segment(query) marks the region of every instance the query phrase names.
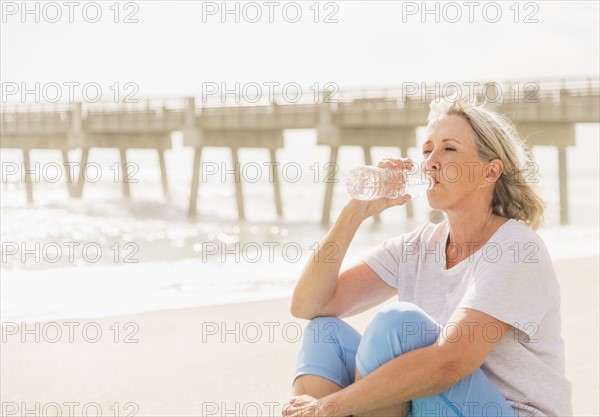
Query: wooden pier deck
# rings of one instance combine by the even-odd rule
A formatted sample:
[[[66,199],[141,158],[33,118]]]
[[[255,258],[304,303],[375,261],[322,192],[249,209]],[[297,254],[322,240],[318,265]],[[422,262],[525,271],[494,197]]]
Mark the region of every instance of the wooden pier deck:
[[[283,131],[291,129],[316,129],[317,143],[330,147],[330,175],[335,175],[339,147],[344,146],[358,146],[363,148],[366,164],[371,164],[371,147],[376,146],[398,147],[403,157],[416,143],[416,129],[425,125],[430,103],[434,96],[415,95],[405,88],[322,91],[317,100],[289,103],[280,95],[270,102],[231,105],[204,98],[190,98],[149,100],[135,104],[92,104],[76,103],[38,106],[18,105],[13,106],[3,105],[0,114],[0,147],[22,149],[26,171],[30,166],[29,152],[33,149],[56,149],[62,152],[64,162],[68,162],[68,149],[82,149],[80,166],[86,165],[90,148],[115,148],[119,150],[124,177],[127,173],[127,149],[141,148],[157,150],[164,194],[169,193],[164,151],[170,147],[172,132],[183,131],[184,145],[194,147],[194,156],[188,214],[196,216],[202,149],[209,146],[230,148],[233,166],[239,169],[239,148],[262,148],[268,150],[271,162],[276,211],[279,216],[283,216],[279,176],[276,157],[277,149],[283,148]],[[575,123],[600,123],[600,91],[598,79],[586,79],[523,83],[528,87],[520,91],[513,87],[519,83],[511,82],[488,84],[484,89],[474,90],[474,95],[498,112],[506,115],[516,124],[520,134],[533,146],[552,146],[558,149],[559,184],[561,224],[569,223],[566,150],[575,144]],[[326,182],[321,224],[329,224],[334,182]],[[69,194],[73,197],[81,197],[84,183],[83,178],[68,178]],[[245,218],[242,180],[235,181],[238,217]],[[25,176],[28,202],[34,202],[32,181]],[[129,182],[122,181],[124,196],[130,195]],[[407,215],[412,217],[412,206],[407,204]],[[313,91],[305,97],[315,96]]]

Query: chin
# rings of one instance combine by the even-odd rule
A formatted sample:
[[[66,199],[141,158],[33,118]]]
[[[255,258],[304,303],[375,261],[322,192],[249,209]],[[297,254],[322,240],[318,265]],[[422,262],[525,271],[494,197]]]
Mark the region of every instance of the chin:
[[[438,195],[434,195],[429,192],[427,194],[427,199],[429,204],[432,209],[439,210],[443,210],[443,205]]]
[[[451,204],[451,202],[446,199],[442,199],[440,195],[432,195],[428,192],[427,197],[427,198],[429,205],[431,209],[440,211],[445,212],[450,208]]]
[[[436,210],[445,211],[462,206],[471,198],[474,190],[467,190],[466,187],[456,186],[448,187],[445,183],[443,187],[441,183],[438,183],[432,190],[427,191],[426,195],[431,208]]]

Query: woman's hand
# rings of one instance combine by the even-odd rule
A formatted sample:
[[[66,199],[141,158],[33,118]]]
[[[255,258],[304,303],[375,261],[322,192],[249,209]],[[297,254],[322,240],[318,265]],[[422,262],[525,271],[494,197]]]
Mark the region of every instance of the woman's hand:
[[[308,395],[303,395],[299,396],[293,396],[289,402],[284,408],[282,412],[282,417],[330,417],[334,416],[338,408],[334,403],[328,403],[322,404],[316,399]]]
[[[377,167],[382,168],[388,169],[407,170],[412,170],[414,167],[414,162],[408,158],[385,158],[377,164]]]
[[[318,400],[310,396],[306,395],[300,396],[293,396],[290,400],[288,404],[283,408],[282,415],[284,417],[315,417],[319,415],[318,413],[319,405]]]
[[[382,199],[368,201],[352,200],[347,205],[352,211],[360,214],[363,219],[376,215],[391,207],[401,205],[411,199],[410,195],[405,194],[394,199],[380,198]],[[414,164],[410,159],[404,158],[399,159],[387,158],[377,164],[377,167],[387,169],[406,170],[410,170],[414,168]]]

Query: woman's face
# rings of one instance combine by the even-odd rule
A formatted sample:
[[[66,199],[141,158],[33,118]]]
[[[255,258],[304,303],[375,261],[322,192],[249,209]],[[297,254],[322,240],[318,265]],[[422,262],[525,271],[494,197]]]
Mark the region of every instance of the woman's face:
[[[425,142],[422,149],[424,160],[424,170],[435,179],[437,183],[434,188],[427,193],[430,206],[435,209],[444,211],[457,210],[482,204],[489,204],[493,190],[494,183],[486,179],[483,175],[490,169],[486,169],[486,162],[479,157],[475,145],[475,133],[466,119],[458,115],[442,116],[427,126]]]

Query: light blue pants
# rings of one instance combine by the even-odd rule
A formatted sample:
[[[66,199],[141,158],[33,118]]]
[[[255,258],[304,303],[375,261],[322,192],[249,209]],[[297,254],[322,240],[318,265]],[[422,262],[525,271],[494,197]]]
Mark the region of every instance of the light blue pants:
[[[363,377],[367,375],[388,361],[407,352],[433,344],[442,328],[419,307],[411,303],[397,302],[384,307],[376,315],[362,336],[346,322],[335,317],[319,317],[312,320],[306,326],[300,350],[297,357],[296,377],[307,374],[318,375],[331,381],[344,388],[355,381],[355,366]],[[442,393],[429,397],[425,397],[412,400],[411,417],[497,416],[516,417],[516,413],[489,379],[479,369]]]

